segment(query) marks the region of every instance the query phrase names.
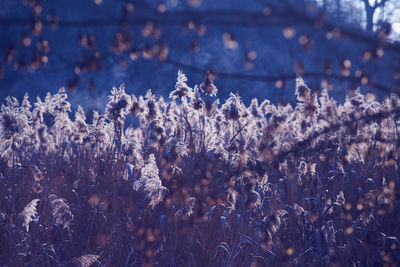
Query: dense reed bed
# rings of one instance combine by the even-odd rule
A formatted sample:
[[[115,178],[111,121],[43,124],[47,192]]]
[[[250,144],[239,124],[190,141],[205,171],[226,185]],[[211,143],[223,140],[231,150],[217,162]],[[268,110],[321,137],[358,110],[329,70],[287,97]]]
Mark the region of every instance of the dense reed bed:
[[[400,146],[399,130],[400,100],[394,93],[379,103],[372,94],[363,95],[357,90],[349,91],[344,104],[339,104],[330,98],[327,91],[312,92],[298,76],[294,92],[298,101],[296,105],[284,104],[275,105],[266,100],[260,103],[255,99],[246,107],[237,94],[233,94],[223,103],[213,99],[217,91],[212,74],[208,74],[201,85],[190,88],[183,73],[179,72],[175,90],[171,92],[169,101],[148,92],[144,97],[127,94],[124,87],[113,88],[105,113],[94,112],[90,123],[80,106],[73,116],[64,90],[31,104],[27,95],[20,104],[15,98],[7,98],[0,115],[0,265],[11,266],[277,266],[374,266],[400,262],[399,150]]]

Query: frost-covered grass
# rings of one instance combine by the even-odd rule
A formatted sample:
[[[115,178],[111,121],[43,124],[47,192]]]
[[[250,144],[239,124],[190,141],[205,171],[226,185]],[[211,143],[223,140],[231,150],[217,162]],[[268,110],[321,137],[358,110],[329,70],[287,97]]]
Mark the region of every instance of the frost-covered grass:
[[[400,100],[396,94],[378,103],[371,94],[363,95],[358,91],[350,91],[344,104],[337,104],[325,90],[318,94],[311,91],[299,76],[295,90],[298,102],[295,106],[271,104],[267,99],[260,103],[254,99],[247,108],[238,95],[232,94],[224,104],[211,100],[216,91],[212,74],[208,74],[201,85],[190,88],[184,74],[179,72],[175,90],[171,92],[169,101],[156,96],[149,91],[144,97],[126,94],[124,87],[114,88],[104,114],[94,112],[92,122],[87,122],[83,108],[79,107],[73,120],[65,91],[47,96],[43,101],[38,98],[32,107],[26,96],[21,104],[14,98],[8,98],[0,113],[0,191],[0,265],[15,266],[55,266],[59,264],[77,266],[101,265],[108,266],[284,266],[294,265],[305,266],[344,265],[369,266],[400,262],[399,171],[398,167],[400,143],[399,130]],[[130,115],[141,123],[137,128],[126,123]]]

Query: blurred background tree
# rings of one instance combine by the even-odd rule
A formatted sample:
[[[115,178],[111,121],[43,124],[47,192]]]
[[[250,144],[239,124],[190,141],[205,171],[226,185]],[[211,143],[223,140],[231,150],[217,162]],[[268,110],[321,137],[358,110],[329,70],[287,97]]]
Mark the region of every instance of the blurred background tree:
[[[342,19],[351,24],[365,29],[366,31],[370,32],[378,30],[383,26],[388,27],[388,23],[396,29],[394,33],[394,38],[399,38],[400,28],[400,2],[392,0],[358,0],[354,1],[346,0],[319,0],[318,3],[334,17],[337,19]]]
[[[219,90],[219,97],[225,98],[230,91],[239,91],[246,103],[253,97],[263,98],[267,97],[275,101],[294,101],[294,80],[299,73],[315,91],[326,87],[339,99],[349,89],[358,87],[381,95],[400,90],[400,26],[400,3],[396,0],[246,0],[151,0],[96,0],[92,1],[62,0],[55,2],[44,0],[5,0],[0,2],[0,54],[0,74],[1,98],[11,94],[20,98],[27,90],[31,96],[44,96],[47,91],[54,92],[63,86],[67,88],[74,105],[80,104],[88,108],[103,109],[110,87],[123,83],[137,94],[142,94],[150,88],[159,95],[168,96],[174,85],[178,68],[189,76],[189,85],[200,84],[209,70]]]

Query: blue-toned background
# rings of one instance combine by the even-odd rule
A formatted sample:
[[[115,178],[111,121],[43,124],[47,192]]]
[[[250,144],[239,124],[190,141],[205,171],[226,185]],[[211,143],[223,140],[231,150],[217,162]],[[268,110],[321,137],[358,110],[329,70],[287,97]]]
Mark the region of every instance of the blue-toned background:
[[[225,99],[230,91],[239,92],[247,104],[252,97],[269,98],[274,101],[293,101],[294,81],[296,74],[301,74],[310,87],[315,90],[325,87],[331,88],[331,94],[339,98],[344,96],[347,89],[357,87],[383,95],[399,88],[400,66],[399,23],[399,4],[397,0],[388,1],[374,10],[373,29],[367,32],[366,9],[363,0],[349,1],[312,1],[194,0],[114,1],[42,0],[3,0],[0,4],[0,49],[1,63],[0,96],[2,101],[7,94],[20,98],[28,91],[31,97],[44,97],[47,92],[57,92],[62,85],[68,89],[73,106],[81,105],[88,109],[94,108],[102,110],[107,100],[106,96],[114,85],[125,84],[128,92],[140,95],[150,89],[165,98],[174,87],[178,70],[182,69],[189,79],[188,85],[200,84],[208,69],[217,73],[215,83],[219,90],[218,97]],[[373,7],[375,1],[369,1]]]

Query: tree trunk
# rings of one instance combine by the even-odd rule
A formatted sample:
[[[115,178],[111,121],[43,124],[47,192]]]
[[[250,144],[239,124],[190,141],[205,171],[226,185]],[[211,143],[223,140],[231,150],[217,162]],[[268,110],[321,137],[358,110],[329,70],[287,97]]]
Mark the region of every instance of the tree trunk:
[[[328,0],[323,0],[323,8],[326,10],[328,10]]]
[[[366,31],[371,32],[373,31],[373,18],[375,10],[371,7],[366,7]]]
[[[373,18],[375,11],[378,6],[377,7],[376,2],[374,5],[370,5],[369,0],[363,0],[364,6],[365,6],[366,16],[366,31],[371,32],[373,31]]]
[[[341,7],[341,0],[336,0],[336,15],[338,19],[340,19],[342,14]]]

